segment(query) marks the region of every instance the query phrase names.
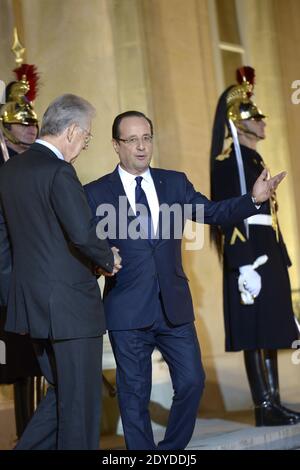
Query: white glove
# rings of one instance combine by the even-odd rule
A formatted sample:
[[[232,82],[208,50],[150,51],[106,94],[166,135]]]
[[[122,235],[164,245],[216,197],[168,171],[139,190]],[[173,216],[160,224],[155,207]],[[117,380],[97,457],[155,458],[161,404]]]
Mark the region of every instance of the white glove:
[[[261,277],[255,270],[256,268],[265,263],[268,259],[267,255],[263,255],[256,259],[252,265],[246,265],[239,268],[240,275],[238,279],[238,284],[239,290],[241,294],[242,303],[248,305],[254,303],[254,299],[259,295],[261,288]]]

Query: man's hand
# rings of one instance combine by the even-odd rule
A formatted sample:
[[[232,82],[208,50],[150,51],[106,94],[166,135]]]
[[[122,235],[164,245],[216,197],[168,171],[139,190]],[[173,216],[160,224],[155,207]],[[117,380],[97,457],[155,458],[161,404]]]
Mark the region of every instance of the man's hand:
[[[108,272],[103,269],[104,268],[99,267],[95,267],[94,270],[94,275],[99,276],[104,275],[102,276],[111,277],[114,275],[113,272]]]
[[[255,204],[260,204],[268,200],[271,196],[276,190],[281,181],[283,180],[287,173],[286,172],[282,172],[271,178],[270,178],[268,170],[265,168],[257,179],[253,187],[252,191],[252,195],[255,199]]]
[[[114,257],[114,266],[113,270],[112,275],[116,274],[122,267],[121,263],[122,261],[122,259],[119,254],[119,249],[115,247],[112,247],[111,249],[113,253]]]
[[[111,249],[113,253],[114,257],[114,267],[112,272],[108,272],[102,268],[100,267],[95,267],[94,270],[94,274],[99,276],[103,275],[107,277],[111,277],[115,275],[122,267],[121,262],[122,260],[119,254],[119,249],[115,247],[112,247]]]

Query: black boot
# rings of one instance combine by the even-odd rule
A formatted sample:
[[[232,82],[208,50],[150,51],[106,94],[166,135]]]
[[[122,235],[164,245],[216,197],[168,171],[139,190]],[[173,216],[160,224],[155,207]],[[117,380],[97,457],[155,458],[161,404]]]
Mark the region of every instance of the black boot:
[[[264,363],[266,376],[268,383],[269,388],[272,398],[273,402],[277,404],[287,416],[291,416],[300,423],[300,413],[287,408],[281,404],[279,388],[278,362],[277,357],[277,350],[263,350]]]
[[[277,404],[273,402],[266,380],[263,359],[260,350],[250,350],[248,351],[244,351],[244,357],[246,370],[253,400],[255,407],[255,416],[256,426],[271,426],[296,424],[296,419],[291,416],[287,416],[278,406]]]

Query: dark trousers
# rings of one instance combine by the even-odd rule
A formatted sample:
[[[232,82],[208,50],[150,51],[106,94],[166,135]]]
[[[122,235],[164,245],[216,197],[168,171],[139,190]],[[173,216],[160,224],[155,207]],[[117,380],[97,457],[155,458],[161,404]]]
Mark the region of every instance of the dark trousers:
[[[55,341],[38,341],[35,345],[36,352],[42,372],[50,385],[44,398],[39,405],[15,449],[19,450],[30,449],[34,450],[77,449],[83,450],[99,448],[100,429],[102,353],[102,337]]]
[[[14,382],[14,404],[15,412],[16,432],[18,440],[19,440],[30,420],[33,414],[36,407],[41,400],[43,395],[44,383],[44,378],[40,377],[34,377],[30,376],[19,379]]]
[[[117,387],[120,410],[127,449],[134,450],[141,449],[145,450],[156,449],[184,449],[190,440],[193,432],[200,400],[203,391],[205,376],[201,361],[201,354],[195,328],[193,322],[174,327],[166,320],[161,303],[158,317],[151,327],[139,330],[111,331],[110,338],[117,365]],[[169,368],[174,391],[174,395],[164,439],[156,446],[154,442],[150,416],[148,410],[150,399],[152,380],[151,356],[155,346],[160,351]]]

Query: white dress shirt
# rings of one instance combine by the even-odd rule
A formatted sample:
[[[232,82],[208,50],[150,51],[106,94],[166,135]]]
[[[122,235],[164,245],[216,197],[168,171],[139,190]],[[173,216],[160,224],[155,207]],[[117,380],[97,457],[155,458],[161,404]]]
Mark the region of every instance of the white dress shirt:
[[[151,213],[152,220],[155,233],[157,232],[159,217],[159,203],[154,183],[149,168],[143,173],[139,175],[134,175],[129,173],[125,170],[119,165],[118,170],[127,198],[132,209],[135,215],[136,214],[135,195],[136,182],[135,178],[138,176],[144,177],[141,183],[141,186],[144,191],[146,195]]]
[[[64,158],[61,152],[52,144],[42,139],[36,139],[35,143],[38,143],[47,147],[54,152],[57,157],[62,160],[64,160]]]

